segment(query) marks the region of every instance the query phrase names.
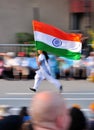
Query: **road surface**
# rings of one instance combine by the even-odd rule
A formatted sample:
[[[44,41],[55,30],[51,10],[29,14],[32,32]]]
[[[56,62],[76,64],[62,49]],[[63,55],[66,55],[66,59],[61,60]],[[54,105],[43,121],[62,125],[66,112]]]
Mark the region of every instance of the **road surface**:
[[[16,81],[12,81],[8,80],[0,79],[0,105],[6,105],[11,106],[15,108],[19,108],[20,107],[25,106],[29,107],[32,102],[32,97],[33,97],[35,93],[29,90],[29,87],[32,87],[34,82],[34,80],[25,80],[27,81],[22,80]],[[87,111],[90,104],[90,103],[94,102],[94,83],[84,80],[69,80],[69,81],[62,79],[60,79],[61,84],[62,82],[63,87],[63,91],[62,95],[64,96],[67,106],[70,107],[74,104],[79,104],[84,111]],[[40,84],[40,86],[37,92],[47,90],[54,91],[58,91],[58,89],[52,84],[45,80]]]

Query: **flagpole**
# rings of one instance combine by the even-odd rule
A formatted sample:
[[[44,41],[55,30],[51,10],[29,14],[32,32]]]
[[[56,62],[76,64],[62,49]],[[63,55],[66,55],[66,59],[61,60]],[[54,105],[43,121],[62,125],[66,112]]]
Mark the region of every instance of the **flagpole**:
[[[32,24],[33,30],[35,30],[34,21],[33,19]],[[36,56],[38,56],[37,49],[36,47],[36,52],[35,50]],[[35,36],[34,34],[34,40],[36,46]],[[34,33],[34,32],[33,31],[33,33]]]

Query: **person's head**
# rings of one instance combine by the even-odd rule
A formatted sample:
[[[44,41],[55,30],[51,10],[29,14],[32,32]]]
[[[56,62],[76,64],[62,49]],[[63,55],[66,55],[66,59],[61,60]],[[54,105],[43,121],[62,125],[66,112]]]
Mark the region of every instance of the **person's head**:
[[[94,113],[94,102],[92,102],[89,106],[90,111]]]
[[[35,57],[36,55],[36,53],[34,52],[32,52],[28,55],[31,57]]]
[[[24,116],[28,116],[28,112],[27,107],[23,106],[25,107],[22,107],[19,113],[19,114],[23,119]]]
[[[72,107],[74,108],[81,109],[81,106],[78,104],[73,104]]]
[[[48,61],[49,57],[46,51],[38,50],[38,54],[44,54],[47,61]]]
[[[31,108],[32,109],[30,113],[32,116],[32,120],[33,126],[35,129],[38,128],[50,129],[59,130],[67,130],[68,126],[69,128],[70,120],[69,113],[67,109],[63,98],[62,95],[59,94],[55,92],[44,91],[46,92],[41,92],[36,94],[33,99],[32,103]]]
[[[5,118],[0,121],[0,130],[20,130],[23,122],[21,117],[18,115],[9,115],[11,116],[6,116]]]
[[[44,52],[41,50],[37,50],[38,54],[42,54]]]
[[[76,107],[74,107],[70,108],[70,110],[71,122],[69,130],[85,130],[87,127],[87,120],[84,114],[80,109]]]

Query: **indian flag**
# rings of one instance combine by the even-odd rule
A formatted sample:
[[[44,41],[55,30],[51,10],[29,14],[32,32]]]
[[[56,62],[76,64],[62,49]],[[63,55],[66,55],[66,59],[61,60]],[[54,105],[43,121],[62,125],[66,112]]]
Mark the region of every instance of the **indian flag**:
[[[82,48],[81,39],[81,34],[69,33],[67,33],[58,29],[58,28],[52,26],[44,23],[43,22],[35,21],[35,19],[32,23],[33,25],[34,35],[35,43],[36,41],[36,46],[37,50],[41,50],[49,52],[58,56],[62,56],[66,58],[68,58],[74,60],[79,60],[81,55],[81,46]]]

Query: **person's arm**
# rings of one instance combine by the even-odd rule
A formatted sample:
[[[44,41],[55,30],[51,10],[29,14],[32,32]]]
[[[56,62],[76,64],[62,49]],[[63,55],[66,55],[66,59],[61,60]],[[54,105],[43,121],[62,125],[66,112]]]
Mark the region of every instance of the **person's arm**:
[[[45,56],[41,54],[37,57],[36,56],[36,60],[39,67],[41,65],[43,60],[45,60]]]

